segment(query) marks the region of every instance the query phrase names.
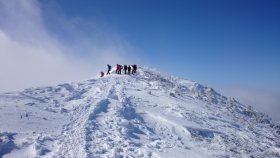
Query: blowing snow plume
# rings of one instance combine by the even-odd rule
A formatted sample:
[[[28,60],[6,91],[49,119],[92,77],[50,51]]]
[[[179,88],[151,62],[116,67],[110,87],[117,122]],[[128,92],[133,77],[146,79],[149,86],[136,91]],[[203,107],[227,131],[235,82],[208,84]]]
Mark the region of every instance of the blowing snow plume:
[[[0,91],[11,91],[33,86],[55,84],[68,81],[84,79],[97,74],[97,72],[105,68],[107,63],[124,63],[124,59],[127,49],[131,48],[127,42],[116,34],[109,39],[100,37],[107,34],[106,29],[92,28],[95,34],[88,35],[77,30],[83,30],[83,22],[86,20],[80,19],[77,24],[77,20],[66,19],[63,14],[56,10],[58,7],[45,7],[45,5],[51,6],[53,5],[43,4],[35,0],[22,1],[14,0],[0,0],[0,74],[1,78],[0,87]],[[100,32],[97,37],[96,32]],[[49,21],[54,18],[56,20]],[[69,41],[76,41],[74,43]],[[66,36],[67,34],[72,36]],[[91,25],[86,26],[90,27]]]
[[[225,157],[280,157],[280,125],[273,122],[268,116],[240,103],[234,99],[228,98],[218,93],[213,89],[192,81],[182,79],[172,76],[165,76],[152,70],[140,68],[136,75],[123,75],[115,74],[107,75],[101,78],[96,77],[82,82],[67,83],[54,86],[33,88],[27,89],[19,93],[0,94],[0,157],[62,157],[73,158],[112,157],[133,157],[168,158],[172,157],[181,158],[190,157],[194,158]]]

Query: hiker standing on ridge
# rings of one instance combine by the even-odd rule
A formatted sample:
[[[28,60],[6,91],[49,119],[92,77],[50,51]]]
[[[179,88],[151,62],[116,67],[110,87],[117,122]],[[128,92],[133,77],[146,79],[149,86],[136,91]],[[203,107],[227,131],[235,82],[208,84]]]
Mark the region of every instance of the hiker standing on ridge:
[[[132,65],[133,71],[132,69],[132,74],[135,74],[137,69],[137,65]]]
[[[119,74],[119,65],[117,63],[116,68],[116,74]]]
[[[107,74],[108,76],[110,73],[111,69],[111,65],[107,64],[108,69]]]
[[[119,65],[119,73],[120,75],[123,68],[123,66],[121,65]]]
[[[128,75],[130,75],[131,71],[131,65],[128,65]]]
[[[127,67],[128,69],[127,65],[124,65],[124,74],[127,74]]]

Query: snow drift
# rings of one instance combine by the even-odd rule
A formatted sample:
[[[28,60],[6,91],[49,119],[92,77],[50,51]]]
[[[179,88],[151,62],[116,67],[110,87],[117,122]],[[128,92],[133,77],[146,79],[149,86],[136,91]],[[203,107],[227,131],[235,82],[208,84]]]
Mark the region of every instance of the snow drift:
[[[280,157],[280,126],[275,123],[267,116],[262,113],[254,111],[251,107],[246,106],[231,98],[226,97],[209,88],[195,82],[171,76],[165,76],[155,71],[141,68],[137,75],[129,76],[112,74],[101,78],[97,77],[83,82],[61,84],[54,87],[47,87],[31,88],[18,93],[6,93],[0,95],[0,157],[6,158],[23,157],[65,157],[69,158],[98,157],[178,157],[270,157]]]

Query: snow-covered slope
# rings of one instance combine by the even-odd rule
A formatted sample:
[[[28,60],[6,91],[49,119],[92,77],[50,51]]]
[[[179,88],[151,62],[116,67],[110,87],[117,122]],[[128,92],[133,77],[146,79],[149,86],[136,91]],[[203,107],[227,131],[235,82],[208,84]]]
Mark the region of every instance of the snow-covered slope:
[[[243,105],[233,99],[224,97],[212,89],[191,81],[169,76],[164,76],[157,72],[146,69],[140,69],[137,75],[129,76],[113,74],[102,78],[94,78],[83,82],[62,84],[54,87],[44,87],[27,89],[19,93],[8,93],[0,95],[0,157],[8,158],[53,157],[77,158],[92,157],[174,157],[178,158],[193,157],[280,157],[280,126],[275,124],[264,114],[256,112],[249,107]]]

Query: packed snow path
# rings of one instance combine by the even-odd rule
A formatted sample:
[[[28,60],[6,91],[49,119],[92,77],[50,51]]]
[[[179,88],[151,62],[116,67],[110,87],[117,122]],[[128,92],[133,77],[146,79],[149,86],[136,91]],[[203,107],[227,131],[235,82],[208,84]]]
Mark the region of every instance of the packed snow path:
[[[243,105],[233,99],[227,98],[219,94],[212,89],[191,81],[179,79],[171,76],[163,76],[157,72],[145,69],[140,69],[137,75],[129,76],[113,74],[102,78],[95,78],[79,83],[63,84],[53,87],[30,88],[20,93],[8,93],[0,95],[0,157],[8,158],[21,157],[19,158],[30,157],[90,158],[117,157],[178,157],[280,157],[280,144],[279,139],[280,127],[263,114],[254,111],[249,107]]]

